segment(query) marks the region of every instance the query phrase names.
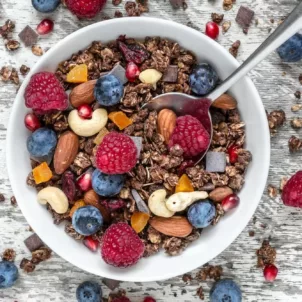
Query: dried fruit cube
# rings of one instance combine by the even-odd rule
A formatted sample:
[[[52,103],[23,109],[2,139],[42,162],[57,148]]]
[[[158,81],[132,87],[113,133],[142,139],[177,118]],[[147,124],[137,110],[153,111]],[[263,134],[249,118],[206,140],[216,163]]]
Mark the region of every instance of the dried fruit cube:
[[[104,128],[102,128],[96,137],[95,136],[94,142],[97,146],[98,145],[103,141],[103,139],[109,132],[105,126]]]
[[[125,128],[132,124],[132,120],[128,118],[124,112],[120,111],[116,112],[111,112],[108,117],[120,130],[126,129]]]
[[[80,83],[87,82],[88,78],[88,68],[86,64],[82,64],[75,66],[67,75],[67,77],[66,81],[70,83]]]
[[[52,177],[53,176],[52,172],[49,167],[47,163],[45,162],[44,162],[40,164],[40,165],[33,169],[33,176],[36,184],[38,184],[49,181]]]
[[[131,217],[131,225],[133,229],[134,229],[136,233],[140,233],[145,227],[147,224],[150,218],[150,217],[147,213],[141,212],[135,212]]]
[[[75,211],[80,208],[86,206],[86,202],[85,204],[84,200],[78,200],[78,202],[77,200],[71,209],[69,214],[70,216],[71,217],[72,217]]]
[[[186,174],[183,174],[180,178],[176,186],[175,193],[182,192],[193,192],[194,190],[193,186],[190,180]]]

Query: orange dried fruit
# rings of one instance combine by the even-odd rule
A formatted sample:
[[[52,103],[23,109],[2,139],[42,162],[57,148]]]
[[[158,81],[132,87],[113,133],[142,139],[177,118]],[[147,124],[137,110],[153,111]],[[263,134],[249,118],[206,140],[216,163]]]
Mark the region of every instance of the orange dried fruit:
[[[94,141],[95,144],[97,145],[102,144],[100,143],[104,140],[103,139],[109,132],[105,126],[104,128],[102,128],[95,138]]]
[[[53,176],[52,172],[49,167],[47,163],[45,161],[38,166],[32,170],[33,176],[36,184],[38,184],[49,181],[52,177]]]
[[[134,229],[136,233],[140,233],[145,227],[147,224],[150,218],[150,217],[147,213],[141,212],[135,212],[131,217],[131,225],[133,229]]]
[[[85,200],[78,200],[78,202],[77,200],[71,209],[69,214],[71,218],[72,217],[75,211],[80,208],[87,205],[86,204],[84,201]]]
[[[192,183],[188,176],[185,174],[183,174],[180,178],[177,184],[175,189],[175,193],[182,192],[193,192],[194,190]]]
[[[70,83],[80,83],[87,82],[88,80],[88,68],[86,64],[82,64],[75,66],[67,75],[66,81]]]
[[[127,127],[133,123],[131,119],[128,118],[124,112],[120,111],[116,112],[111,112],[108,117],[109,117],[110,120],[121,130],[125,129]]]

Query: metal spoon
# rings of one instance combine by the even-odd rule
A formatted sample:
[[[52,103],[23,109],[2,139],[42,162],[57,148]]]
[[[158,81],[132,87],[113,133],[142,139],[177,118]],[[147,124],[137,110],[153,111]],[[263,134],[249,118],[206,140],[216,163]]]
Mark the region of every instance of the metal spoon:
[[[253,54],[213,91],[207,95],[202,97],[197,97],[181,93],[168,93],[157,96],[150,102],[143,106],[150,110],[154,110],[158,111],[165,108],[171,109],[178,115],[184,115],[189,114],[199,119],[211,135],[211,140],[213,132],[211,116],[209,110],[210,106],[224,93],[273,51],[295,34],[302,26],[302,3],[301,1],[290,14],[264,42],[255,50]],[[210,147],[210,143],[207,149],[203,154],[202,153],[196,163],[200,162]]]

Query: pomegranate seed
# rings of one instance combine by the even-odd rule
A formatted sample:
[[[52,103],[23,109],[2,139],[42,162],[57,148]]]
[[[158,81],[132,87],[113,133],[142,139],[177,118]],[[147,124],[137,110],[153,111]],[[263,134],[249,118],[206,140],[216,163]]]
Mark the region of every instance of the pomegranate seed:
[[[45,19],[41,21],[37,27],[37,32],[41,35],[45,35],[49,33],[53,30],[54,24],[55,23],[51,20],[49,19]]]
[[[84,173],[77,179],[77,184],[80,189],[85,192],[91,189],[92,187],[92,177],[93,169],[89,169]]]
[[[131,82],[135,81],[135,79],[139,76],[140,72],[139,67],[133,62],[129,62],[126,67],[126,75],[127,79]]]
[[[229,160],[231,164],[233,164],[237,162],[238,158],[238,147],[235,145],[233,145],[228,148]]]
[[[145,302],[155,302],[157,301],[153,298],[149,296],[145,298],[144,301]]]
[[[38,118],[35,114],[31,113],[28,113],[25,117],[24,122],[27,129],[33,132],[41,127],[41,124]]]
[[[218,37],[219,33],[219,26],[214,22],[211,21],[207,23],[206,26],[205,34],[209,37],[213,39],[216,39]]]
[[[90,235],[89,237],[85,237],[83,241],[83,243],[87,248],[93,252],[96,252],[98,248],[99,244],[99,242],[91,237]]]
[[[232,194],[224,198],[221,204],[224,211],[227,212],[235,208],[239,205],[240,199],[236,194]]]
[[[276,278],[278,273],[278,269],[275,265],[271,264],[267,265],[266,265],[263,271],[264,277],[267,280],[265,281],[273,282]]]
[[[92,116],[92,112],[93,114],[92,108],[88,105],[86,104],[82,104],[84,105],[81,105],[77,108],[79,116],[84,119],[90,119]]]

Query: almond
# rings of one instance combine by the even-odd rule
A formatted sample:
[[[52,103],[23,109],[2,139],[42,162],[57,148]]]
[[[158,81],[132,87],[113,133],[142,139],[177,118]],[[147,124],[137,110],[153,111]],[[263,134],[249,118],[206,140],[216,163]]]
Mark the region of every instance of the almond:
[[[83,104],[90,104],[95,100],[94,95],[94,88],[97,80],[92,80],[87,82],[86,82],[79,85],[74,88],[71,92],[69,98],[72,105],[72,106],[76,108]]]
[[[215,100],[212,105],[214,107],[222,109],[230,109],[228,110],[235,109],[237,106],[237,101],[231,96],[227,94],[223,94]]]
[[[193,228],[192,226],[187,219],[187,218],[180,216],[174,216],[170,218],[154,217],[149,221],[150,225],[159,232],[168,236],[179,237],[183,238],[186,237],[192,232]]]
[[[233,190],[230,188],[226,186],[224,187],[219,187],[215,189],[211,192],[210,191],[209,198],[212,200],[216,202],[220,202],[226,197],[232,194],[233,194]]]
[[[177,115],[171,110],[167,109],[164,109],[160,111],[158,115],[158,128],[159,132],[164,138],[166,143],[168,144],[171,136],[176,124]]]
[[[65,171],[72,163],[76,157],[79,147],[79,140],[78,136],[71,131],[67,131],[62,134],[59,139],[57,145],[54,156],[54,168],[56,173],[59,174],[63,174]]]

